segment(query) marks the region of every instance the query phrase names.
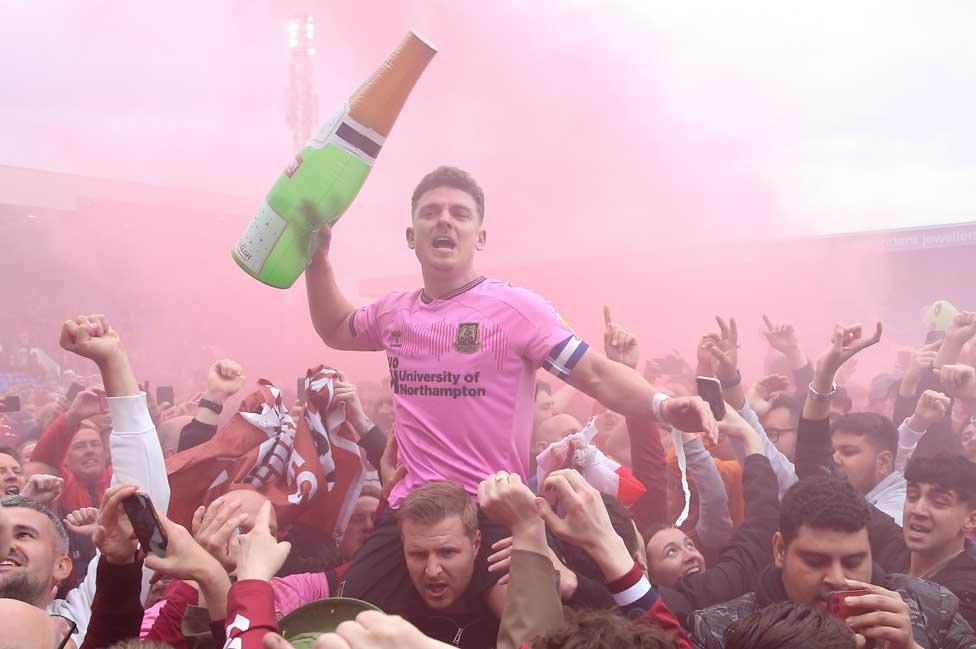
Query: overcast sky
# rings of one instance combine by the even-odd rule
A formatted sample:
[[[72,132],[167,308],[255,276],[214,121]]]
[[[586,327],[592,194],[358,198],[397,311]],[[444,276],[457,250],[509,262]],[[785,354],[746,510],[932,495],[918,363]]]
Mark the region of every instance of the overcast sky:
[[[323,119],[377,66],[409,27],[417,28],[441,50],[415,91],[350,217],[399,230],[411,188],[422,174],[443,161],[473,170],[485,187],[496,234],[496,261],[515,257],[514,244],[528,236],[551,243],[540,255],[557,254],[585,245],[601,250],[644,246],[672,238],[757,232],[782,236],[976,220],[976,85],[976,3],[968,2],[595,1],[565,0],[272,2],[239,0],[160,2],[13,0],[0,6],[0,163],[226,192],[259,201],[293,153],[283,113],[288,61],[286,22],[292,14],[312,13],[318,22],[316,85]],[[378,251],[403,249],[398,235]],[[402,253],[392,267],[414,263]]]

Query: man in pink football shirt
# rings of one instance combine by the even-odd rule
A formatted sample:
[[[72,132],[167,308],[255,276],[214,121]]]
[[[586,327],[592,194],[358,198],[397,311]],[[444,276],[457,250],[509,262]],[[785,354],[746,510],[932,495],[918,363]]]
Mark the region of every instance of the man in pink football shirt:
[[[502,470],[527,478],[533,419],[535,372],[541,367],[624,416],[653,415],[682,430],[715,433],[718,428],[706,404],[698,397],[670,398],[657,391],[635,371],[596,352],[572,332],[547,301],[528,290],[480,275],[475,269],[474,256],[486,246],[483,192],[473,177],[458,168],[440,167],[423,178],[412,195],[412,224],[406,230],[406,241],[420,262],[424,283],[422,290],[392,293],[373,304],[357,309],[340,294],[329,258],[331,231],[324,230],[322,244],[306,273],[309,307],[315,329],[328,346],[339,350],[387,351],[393,391],[399,459],[407,474],[391,493],[390,505],[394,510],[413,489],[432,480],[449,480],[460,484],[474,497],[480,480]],[[398,530],[391,516],[377,519],[374,535],[359,552],[347,577],[345,595],[368,599],[388,612],[402,612],[409,589]],[[499,591],[483,569],[477,570],[485,577],[473,586],[490,595],[491,607],[500,613]],[[487,548],[509,532],[482,527],[482,547]]]

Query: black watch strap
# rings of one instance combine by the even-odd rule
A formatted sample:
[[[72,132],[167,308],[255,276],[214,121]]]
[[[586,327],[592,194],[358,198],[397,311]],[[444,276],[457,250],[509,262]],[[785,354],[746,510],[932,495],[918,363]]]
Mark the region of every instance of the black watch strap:
[[[207,409],[213,412],[218,415],[222,413],[223,407],[222,405],[209,400],[204,398],[201,398],[198,403],[199,407]]]

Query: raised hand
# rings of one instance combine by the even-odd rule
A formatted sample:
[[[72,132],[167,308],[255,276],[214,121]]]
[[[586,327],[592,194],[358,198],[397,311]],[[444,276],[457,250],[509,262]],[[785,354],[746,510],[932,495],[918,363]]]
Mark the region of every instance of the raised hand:
[[[774,349],[785,355],[798,350],[799,344],[794,325],[787,323],[774,323],[765,315],[763,315],[763,320],[767,330],[761,332],[766,339],[769,345]]]
[[[56,476],[44,474],[33,474],[28,479],[21,493],[24,496],[42,504],[50,506],[53,503],[61,496],[64,484],[64,479]]]
[[[94,544],[109,563],[120,565],[132,564],[137,558],[140,548],[131,524],[121,503],[124,499],[138,492],[138,485],[123,484],[110,487],[105,493],[98,513],[97,524],[93,537]]]
[[[714,443],[718,443],[718,426],[708,404],[701,397],[693,396],[691,397],[676,397],[667,399],[661,403],[661,417],[667,423],[684,432],[694,433],[698,432],[705,433]]]
[[[743,444],[746,455],[759,454],[764,454],[764,448],[760,437],[756,430],[743,419],[735,409],[730,406],[726,408],[726,415],[718,423],[720,434],[738,440]]]
[[[99,314],[80,316],[72,320],[67,320],[63,323],[60,338],[60,346],[67,351],[90,359],[100,366],[109,362],[123,352],[121,339],[117,332],[111,327],[106,316]]]
[[[105,390],[100,387],[92,387],[78,393],[65,414],[66,419],[69,424],[76,427],[84,420],[108,412]]]
[[[747,399],[754,412],[761,418],[770,410],[772,401],[780,394],[787,390],[791,384],[790,379],[784,375],[772,374],[761,378],[754,382],[747,394]]]
[[[395,486],[406,476],[407,471],[405,466],[400,464],[398,456],[398,445],[394,431],[389,431],[389,435],[385,449],[381,457],[380,467],[378,467],[382,486],[382,495],[383,501],[387,501]]]
[[[976,336],[976,312],[965,311],[957,314],[946,329],[946,340],[955,342],[960,345],[963,344]]]
[[[239,536],[239,555],[237,559],[237,570],[236,575],[238,580],[249,579],[257,579],[269,582],[281,568],[290,552],[291,544],[286,541],[279,542],[270,530],[270,524],[272,509],[271,501],[266,501],[257,515],[254,526],[250,532]]]
[[[160,525],[167,538],[166,554],[163,558],[151,553],[145,559],[146,566],[153,570],[178,579],[204,581],[209,576],[219,574],[226,576],[224,569],[216,559],[194,540],[193,536],[182,526],[169,520],[163,513],[157,512]]]
[[[541,524],[541,520],[535,503],[536,497],[528,487],[523,484],[519,475],[507,473],[503,471],[490,476],[478,485],[478,500],[482,510],[487,514],[490,519],[505,526],[516,534],[528,525]]]
[[[203,397],[218,404],[222,404],[240,390],[246,381],[246,377],[240,364],[230,359],[223,359],[213,364],[208,370],[207,385],[207,390]]]
[[[504,573],[497,583],[502,587],[510,583],[510,575],[511,559],[513,547],[513,537],[507,537],[491,545],[492,554],[487,557],[488,565],[488,571],[492,573]],[[562,601],[567,602],[573,597],[578,588],[578,576],[564,564],[550,547],[546,544],[543,551],[559,574],[559,591]]]
[[[943,386],[951,396],[968,404],[976,403],[976,368],[968,365],[948,365],[935,370],[938,375]]]
[[[922,347],[914,352],[903,377],[899,392],[903,396],[913,396],[921,380],[925,373],[933,369],[937,359],[939,349],[942,345],[942,341],[936,341]]]
[[[861,324],[848,325],[836,324],[832,335],[830,347],[818,361],[817,375],[828,376],[832,382],[839,369],[854,356],[864,350],[880,342],[882,334],[882,324],[878,322],[873,334],[867,338],[863,338],[863,328]]]
[[[635,370],[639,361],[640,352],[639,343],[636,337],[613,320],[608,306],[604,306],[604,319],[605,323],[604,342],[605,355],[611,360],[621,363]]]
[[[441,642],[427,636],[403,618],[375,611],[364,611],[358,615],[355,621],[346,621],[339,625],[335,632],[321,635],[315,645],[315,649],[451,649],[452,645]],[[287,642],[274,635],[269,634],[264,641],[264,649],[289,649]]]
[[[357,386],[347,381],[344,375],[340,374],[339,379],[333,382],[334,389],[333,404],[345,403],[345,414],[347,419],[359,435],[367,433],[372,424],[365,412],[359,395]]]
[[[951,404],[950,398],[944,394],[931,390],[925,390],[918,400],[913,415],[909,418],[908,425],[912,430],[919,432],[925,432],[932,426],[942,421],[948,415]]]
[[[328,264],[330,251],[332,234],[331,229],[328,225],[323,224],[320,230],[318,231],[319,243],[315,253],[311,259],[310,265],[317,268]],[[311,206],[311,215],[317,223],[322,220],[315,214],[315,208]]]
[[[614,530],[600,492],[586,482],[577,471],[569,469],[552,472],[543,483],[542,488],[545,498],[537,498],[536,503],[542,517],[552,532],[560,539],[584,549],[600,567],[608,582],[621,577],[632,568],[634,561],[621,538]],[[559,516],[554,508],[562,508],[566,516]]]
[[[238,502],[228,503],[221,498],[217,498],[207,507],[199,507],[194,514],[192,521],[193,539],[222,565],[227,574],[236,571],[239,551],[239,541],[234,532],[247,518],[246,514],[239,514],[241,504]]]
[[[97,530],[98,516],[99,512],[98,508],[92,507],[81,508],[69,513],[63,520],[66,528],[71,532],[91,538]]]
[[[736,379],[738,367],[738,349],[739,349],[737,324],[735,318],[730,318],[727,324],[720,316],[715,317],[720,330],[718,337],[710,336],[711,344],[708,349],[716,362],[716,369],[718,377],[721,381],[730,382]]]

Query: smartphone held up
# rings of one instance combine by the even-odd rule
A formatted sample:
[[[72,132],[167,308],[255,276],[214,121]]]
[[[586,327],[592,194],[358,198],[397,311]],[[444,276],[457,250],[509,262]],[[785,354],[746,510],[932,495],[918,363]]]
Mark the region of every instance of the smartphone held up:
[[[160,557],[165,557],[168,540],[160,524],[159,519],[151,500],[146,494],[137,493],[123,499],[122,504],[141,547],[144,552],[151,552]]]

